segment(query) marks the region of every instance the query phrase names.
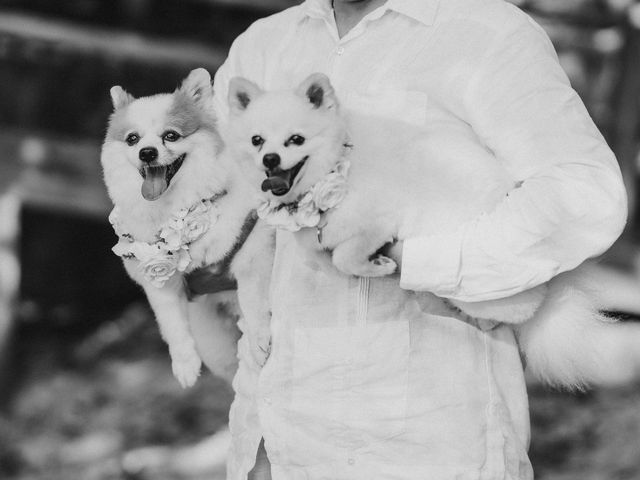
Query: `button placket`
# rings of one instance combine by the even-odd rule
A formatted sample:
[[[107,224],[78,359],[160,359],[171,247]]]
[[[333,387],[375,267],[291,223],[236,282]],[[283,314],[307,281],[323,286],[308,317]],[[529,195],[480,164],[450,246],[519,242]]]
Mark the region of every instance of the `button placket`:
[[[340,58],[344,53],[344,47],[338,43],[329,53],[329,73],[332,78],[335,73],[336,67],[340,67],[338,65]]]

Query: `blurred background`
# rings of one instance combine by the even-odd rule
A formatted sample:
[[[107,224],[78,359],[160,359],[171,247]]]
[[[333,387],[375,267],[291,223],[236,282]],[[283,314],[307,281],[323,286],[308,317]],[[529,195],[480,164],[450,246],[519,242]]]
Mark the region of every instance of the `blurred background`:
[[[299,2],[285,0],[0,0],[0,479],[92,480],[117,479],[223,479],[226,415],[233,394],[225,383],[206,373],[192,390],[181,390],[170,372],[169,358],[141,293],[126,276],[118,258],[109,251],[116,239],[107,220],[110,205],[103,188],[98,157],[107,118],[111,110],[108,88],[119,83],[136,96],[172,90],[192,68],[203,66],[213,73],[224,59],[231,41],[254,20]],[[572,83],[619,158],[629,195],[630,219],[626,232],[601,262],[600,273],[609,311],[630,322],[640,319],[640,216],[637,204],[640,143],[640,5],[630,0],[514,0],[548,30]],[[640,480],[640,382],[635,380],[576,395],[555,392],[530,384],[533,433],[531,455],[539,480]]]

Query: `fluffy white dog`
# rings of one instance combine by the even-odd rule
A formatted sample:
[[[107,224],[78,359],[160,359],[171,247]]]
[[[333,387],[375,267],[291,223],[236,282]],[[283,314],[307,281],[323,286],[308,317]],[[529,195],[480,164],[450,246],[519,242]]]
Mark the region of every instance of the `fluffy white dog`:
[[[317,228],[316,247],[330,250],[336,267],[346,273],[361,276],[379,276],[393,273],[397,267],[394,261],[380,254],[381,248],[390,241],[453,231],[484,212],[490,212],[518,183],[509,177],[493,155],[472,139],[457,135],[453,138],[441,130],[427,136],[407,124],[384,119],[342,114],[328,77],[314,73],[294,91],[265,92],[249,80],[238,78],[231,80],[229,97],[231,112],[230,145],[244,165],[252,183],[261,186],[266,201],[258,213],[273,225],[295,231],[301,229],[299,236],[314,237]],[[449,301],[470,317],[514,324],[529,367],[537,376],[550,383],[571,388],[580,387],[616,369],[614,359],[617,340],[626,332],[601,315],[584,285],[585,275],[578,271],[561,275],[546,284],[506,299],[472,303]]]
[[[255,226],[256,197],[236,169],[224,148],[211,107],[212,91],[210,75],[205,69],[198,69],[191,72],[176,92],[135,99],[117,85],[111,89],[114,111],[110,119],[101,157],[107,189],[115,207],[110,219],[121,241],[113,249],[121,257],[130,276],[143,287],[169,348],[174,375],[183,386],[192,386],[199,375],[201,360],[190,330],[189,319],[214,318],[213,304],[205,298],[189,301],[183,275],[200,267],[216,264],[228,264],[238,283],[238,297],[256,361],[263,364],[268,353],[269,343],[268,275],[271,265],[272,231],[259,222]],[[235,350],[225,346],[236,339],[221,324],[220,333],[220,369],[235,362]]]

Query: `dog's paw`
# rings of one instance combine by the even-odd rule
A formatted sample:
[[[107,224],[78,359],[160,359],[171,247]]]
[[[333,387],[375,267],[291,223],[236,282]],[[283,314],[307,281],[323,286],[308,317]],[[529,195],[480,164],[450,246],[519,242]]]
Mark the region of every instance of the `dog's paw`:
[[[271,350],[271,337],[270,332],[267,328],[258,332],[253,337],[251,343],[251,352],[254,360],[259,367],[263,367],[270,356]]]
[[[382,255],[376,255],[371,261],[372,264],[382,272],[383,275],[391,274],[395,272],[397,268],[397,263],[389,257]]]
[[[171,352],[172,362],[172,370],[175,377],[184,389],[193,386],[196,382],[200,374],[202,361],[194,348],[186,348],[182,349],[176,349]]]
[[[396,262],[390,258],[382,255],[377,255],[361,267],[358,271],[353,273],[357,276],[370,277],[380,277],[390,275],[396,272],[397,268]]]

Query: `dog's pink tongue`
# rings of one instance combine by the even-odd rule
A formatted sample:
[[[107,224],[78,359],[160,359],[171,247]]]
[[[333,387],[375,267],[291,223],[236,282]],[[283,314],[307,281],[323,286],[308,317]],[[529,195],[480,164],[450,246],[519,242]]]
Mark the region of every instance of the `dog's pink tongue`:
[[[166,191],[168,187],[168,183],[166,179],[166,167],[145,167],[145,175],[141,189],[142,196],[149,201],[155,200]]]

